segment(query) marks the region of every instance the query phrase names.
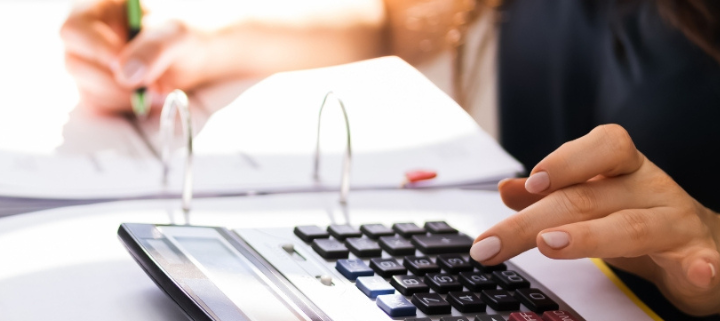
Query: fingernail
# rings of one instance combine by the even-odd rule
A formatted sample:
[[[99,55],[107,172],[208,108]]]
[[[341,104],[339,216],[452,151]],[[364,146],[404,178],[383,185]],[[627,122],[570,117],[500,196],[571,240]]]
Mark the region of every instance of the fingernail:
[[[715,278],[716,275],[716,271],[714,265],[710,263],[707,264],[710,266],[711,272],[711,278]]]
[[[136,59],[131,59],[124,65],[122,70],[123,76],[129,83],[133,84],[137,84],[141,82],[144,77],[146,72],[146,68],[144,64],[140,61]]]
[[[471,257],[476,261],[480,262],[488,259],[496,255],[500,251],[501,247],[501,243],[500,239],[496,236],[491,236],[480,241],[476,243],[471,247],[470,252]]]
[[[525,186],[526,190],[531,193],[539,193],[549,188],[550,184],[549,176],[546,172],[542,171],[534,174],[529,177],[526,181]]]
[[[542,233],[541,236],[547,245],[554,249],[561,249],[565,247],[569,244],[569,234],[565,232],[561,231],[551,231],[553,232]]]

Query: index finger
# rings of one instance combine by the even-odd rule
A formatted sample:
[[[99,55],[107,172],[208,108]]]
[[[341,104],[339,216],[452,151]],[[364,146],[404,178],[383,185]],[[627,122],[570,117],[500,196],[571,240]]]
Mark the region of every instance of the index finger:
[[[633,173],[642,166],[644,159],[643,155],[638,151],[626,130],[620,126],[615,124],[598,126],[585,136],[566,143],[547,156],[535,166],[525,185],[528,192],[536,194],[548,194],[565,187],[581,183],[599,175],[610,177]]]

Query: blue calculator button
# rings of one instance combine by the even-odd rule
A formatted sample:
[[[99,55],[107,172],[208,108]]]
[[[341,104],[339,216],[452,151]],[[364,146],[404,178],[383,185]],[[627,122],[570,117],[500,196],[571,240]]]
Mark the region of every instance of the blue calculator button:
[[[375,298],[379,295],[394,294],[395,290],[393,286],[386,281],[382,277],[376,276],[369,276],[365,277],[361,277],[357,278],[356,285],[362,292],[370,298]]]
[[[342,259],[337,261],[336,265],[336,269],[348,279],[350,280],[354,280],[361,276],[371,276],[375,273],[371,268],[366,265],[362,260],[358,259]]]
[[[381,295],[377,297],[376,302],[379,307],[391,317],[416,316],[416,310],[415,306],[406,299],[403,295],[393,294],[386,295]]]

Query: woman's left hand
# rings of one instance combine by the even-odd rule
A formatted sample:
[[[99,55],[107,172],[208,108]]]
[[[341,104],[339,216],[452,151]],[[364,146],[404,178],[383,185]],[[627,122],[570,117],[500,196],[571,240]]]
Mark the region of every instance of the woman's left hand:
[[[666,174],[637,150],[627,132],[619,125],[606,125],[598,127],[585,136],[563,145],[544,159],[533,169],[529,178],[504,180],[499,187],[504,203],[519,212],[486,231],[477,238],[469,254],[484,265],[495,265],[536,246],[545,256],[556,259],[571,259],[589,257],[603,258],[610,264],[654,282],[668,299],[685,312],[695,315],[706,315],[720,312],[720,278],[716,275],[720,267],[720,219],[718,215],[695,200]]]

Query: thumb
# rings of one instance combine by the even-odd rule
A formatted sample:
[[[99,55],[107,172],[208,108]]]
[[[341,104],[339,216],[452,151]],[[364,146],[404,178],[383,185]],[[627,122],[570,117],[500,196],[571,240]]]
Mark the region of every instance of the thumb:
[[[112,66],[113,72],[118,83],[129,88],[148,86],[154,82],[166,71],[184,49],[187,44],[189,32],[187,27],[179,22],[172,21],[154,29],[144,29],[136,38],[132,40],[122,52]]]

